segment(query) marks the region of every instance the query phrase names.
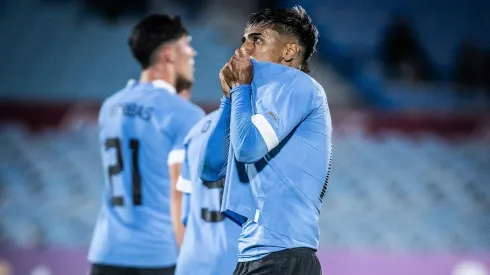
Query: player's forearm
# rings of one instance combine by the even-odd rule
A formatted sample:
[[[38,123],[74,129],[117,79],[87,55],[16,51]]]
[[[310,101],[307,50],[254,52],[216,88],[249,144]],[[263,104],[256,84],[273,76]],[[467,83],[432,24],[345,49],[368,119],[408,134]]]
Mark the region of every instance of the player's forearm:
[[[169,172],[171,185],[170,192],[170,210],[172,219],[172,223],[178,246],[180,248],[182,243],[185,230],[185,228],[182,223],[181,215],[182,209],[182,193],[176,188],[181,169],[181,163],[177,163],[169,166]]]
[[[220,115],[215,128],[212,131],[206,143],[201,152],[199,161],[198,172],[201,179],[205,181],[217,181],[225,176],[230,140],[229,136],[230,130],[231,103],[229,98],[222,98],[220,108]]]
[[[173,189],[171,195],[171,206],[170,204],[171,211],[172,223],[177,243],[178,247],[180,248],[182,244],[185,231],[185,228],[182,221],[182,193],[177,190]]]
[[[230,140],[234,150],[236,159],[241,162],[249,163],[253,163],[264,157],[268,153],[267,145],[252,120],[251,91],[251,85],[240,85],[233,89],[231,93],[232,104],[230,128]]]
[[[180,200],[178,199],[174,199],[171,204],[171,211],[173,227],[176,238],[177,244],[180,249],[181,246],[183,241],[185,230],[184,224],[182,222],[181,214],[182,210],[181,205],[181,193],[180,196]]]

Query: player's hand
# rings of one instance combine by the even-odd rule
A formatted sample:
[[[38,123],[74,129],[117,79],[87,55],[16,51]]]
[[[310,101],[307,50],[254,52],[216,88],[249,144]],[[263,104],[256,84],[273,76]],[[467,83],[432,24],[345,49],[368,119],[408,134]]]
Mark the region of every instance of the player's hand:
[[[230,97],[230,92],[231,88],[227,82],[225,78],[225,74],[230,75],[231,75],[231,73],[228,66],[228,63],[226,63],[224,67],[220,70],[219,77],[220,83],[222,90],[223,93],[225,97]]]
[[[230,60],[227,67],[230,69],[231,75],[229,76],[225,73],[225,80],[229,85],[232,88],[242,84],[251,84],[253,76],[253,69],[249,53],[243,47],[235,51],[235,54]]]

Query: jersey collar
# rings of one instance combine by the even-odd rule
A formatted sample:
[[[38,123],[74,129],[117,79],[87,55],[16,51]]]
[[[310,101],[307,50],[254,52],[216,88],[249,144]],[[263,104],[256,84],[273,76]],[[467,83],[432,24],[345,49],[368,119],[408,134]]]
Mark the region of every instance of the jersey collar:
[[[157,88],[161,88],[167,90],[169,93],[176,94],[176,89],[172,85],[167,82],[163,80],[154,80],[153,82],[152,80],[152,85]]]
[[[159,88],[164,89],[170,93],[172,94],[176,94],[176,89],[172,85],[167,82],[163,80],[155,80],[150,83],[156,88]],[[132,86],[137,84],[138,83],[136,80],[132,79],[130,79],[127,84],[127,86]]]

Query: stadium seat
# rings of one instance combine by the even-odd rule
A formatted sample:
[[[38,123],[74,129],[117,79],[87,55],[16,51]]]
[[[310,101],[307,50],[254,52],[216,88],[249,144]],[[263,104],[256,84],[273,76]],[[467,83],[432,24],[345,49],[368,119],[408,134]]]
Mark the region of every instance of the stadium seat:
[[[490,206],[490,177],[489,164],[490,147],[483,140],[475,139],[456,141],[447,141],[433,135],[409,136],[391,132],[384,132],[374,136],[361,132],[334,134],[334,158],[331,177],[320,219],[322,245],[334,248],[376,248],[392,250],[423,249],[427,250],[460,249],[479,251],[489,247],[490,239],[487,233],[490,226],[490,219],[486,214]],[[1,195],[7,199],[0,202],[0,213],[4,218],[0,222],[3,238],[22,246],[32,245],[41,242],[64,245],[77,245],[86,244],[90,237],[100,203],[100,197],[104,183],[96,127],[64,131],[47,131],[33,134],[18,127],[6,126],[0,135],[0,173]]]

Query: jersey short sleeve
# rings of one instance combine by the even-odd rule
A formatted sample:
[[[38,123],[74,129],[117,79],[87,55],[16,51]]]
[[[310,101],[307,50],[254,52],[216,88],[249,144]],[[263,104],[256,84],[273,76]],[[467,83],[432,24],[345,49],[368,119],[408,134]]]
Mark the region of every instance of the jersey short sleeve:
[[[183,162],[185,157],[184,142],[185,138],[194,125],[204,116],[204,112],[198,107],[192,108],[184,108],[180,111],[174,114],[174,118],[172,122],[172,128],[176,130],[173,134],[174,140],[171,152],[169,153],[168,160],[168,165],[170,165]]]
[[[311,105],[314,87],[310,81],[304,80],[297,81],[291,85],[283,86],[269,92],[259,99],[256,105],[256,113],[252,117],[252,122],[260,133],[266,144],[268,151],[272,150],[276,146],[307,116],[311,109]]]
[[[182,163],[181,169],[181,173],[179,177],[175,188],[181,192],[189,194],[192,193],[192,186],[190,173],[188,156],[187,151],[185,146],[184,151],[184,160]]]

